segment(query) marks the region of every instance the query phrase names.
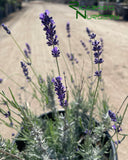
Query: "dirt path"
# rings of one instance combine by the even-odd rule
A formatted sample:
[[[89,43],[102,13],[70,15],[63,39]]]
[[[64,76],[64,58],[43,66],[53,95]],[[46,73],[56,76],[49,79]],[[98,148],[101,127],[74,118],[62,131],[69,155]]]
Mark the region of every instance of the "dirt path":
[[[75,55],[79,61],[79,65],[82,65],[83,57],[86,56],[85,61],[85,75],[88,70],[89,61],[88,63],[88,58],[85,54],[79,40],[84,40],[89,47],[88,37],[85,31],[85,27],[87,27],[96,33],[98,38],[102,37],[104,40],[104,68],[103,72],[105,84],[105,90],[109,98],[109,104],[113,106],[113,110],[117,110],[126,96],[128,95],[128,22],[109,20],[86,20],[80,17],[77,21],[75,18],[75,11],[65,5],[48,3],[37,1],[38,2],[24,3],[23,10],[13,14],[9,16],[5,23],[10,29],[17,40],[23,49],[25,48],[25,43],[27,42],[31,45],[32,51],[32,57],[33,63],[37,71],[45,77],[46,73],[52,69],[57,73],[56,65],[54,60],[50,53],[51,53],[51,48],[46,45],[45,35],[42,29],[40,20],[39,19],[39,14],[47,9],[49,10],[56,23],[57,29],[57,33],[60,43],[61,51],[65,54],[69,51],[66,34],[65,27],[67,22],[70,22],[71,26],[71,39],[72,51]],[[22,56],[20,55],[19,51],[14,44],[11,39],[0,27],[0,67],[10,76],[22,85],[25,83],[21,68],[20,67],[20,61],[22,60]],[[10,85],[17,98],[20,91],[19,87],[15,85],[12,81],[6,78],[6,76],[1,73],[0,78],[4,78],[4,82],[1,86],[1,90],[4,89],[8,93],[8,88]],[[128,160],[128,155],[127,153],[128,149],[128,138],[119,146],[119,160]],[[11,137],[12,130],[10,129],[5,131],[5,127],[3,126],[0,132],[6,137]],[[128,111],[126,117],[124,121],[124,130],[128,132]],[[65,65],[61,57],[60,59],[61,71],[65,71],[66,69]],[[39,108],[33,106],[32,109],[34,111],[38,114],[40,114]],[[88,14],[92,14],[90,11]]]

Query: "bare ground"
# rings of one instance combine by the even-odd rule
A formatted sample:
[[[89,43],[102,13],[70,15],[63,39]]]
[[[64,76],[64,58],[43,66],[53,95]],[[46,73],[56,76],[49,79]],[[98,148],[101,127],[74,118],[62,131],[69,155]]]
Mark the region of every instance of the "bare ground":
[[[80,17],[76,21],[75,16],[75,11],[65,5],[61,4],[55,4],[38,1],[34,2],[28,3],[23,3],[23,8],[22,10],[12,14],[6,19],[4,19],[5,24],[9,27],[12,33],[20,45],[23,50],[25,47],[25,42],[27,42],[31,45],[32,51],[32,57],[33,63],[36,68],[36,71],[45,77],[47,72],[49,72],[52,68],[57,76],[57,71],[55,62],[51,54],[51,48],[46,45],[45,35],[42,29],[40,20],[39,19],[39,14],[47,9],[49,10],[56,23],[57,29],[57,33],[60,43],[60,48],[62,53],[65,54],[69,51],[65,27],[67,22],[70,22],[71,26],[71,41],[72,51],[75,55],[79,61],[79,65],[82,66],[83,58],[85,63],[84,70],[85,68],[85,75],[87,75],[87,71],[89,71],[89,60],[80,43],[80,39],[81,40],[85,41],[89,48],[88,37],[84,29],[87,27],[96,33],[98,38],[102,37],[104,40],[104,66],[103,73],[105,84],[105,90],[109,99],[109,103],[112,107],[113,111],[117,111],[124,99],[128,94],[128,23],[121,20],[116,21],[114,20],[86,20]],[[25,85],[25,81],[20,66],[20,62],[22,59],[22,57],[14,43],[9,36],[5,34],[5,33],[0,26],[0,68],[10,77],[23,86]],[[16,97],[19,98],[20,88],[7,78],[2,72],[0,78],[4,78],[4,82],[1,85],[1,90],[8,92],[8,87],[12,86],[11,87]],[[120,160],[128,160],[128,155],[127,153],[128,149],[128,137],[119,147],[118,155]],[[5,137],[11,138],[11,134],[13,131],[1,125],[0,133]],[[124,120],[123,129],[125,131],[128,133],[128,112],[127,112]],[[67,70],[61,56],[60,58],[59,62],[62,72]],[[33,105],[31,109],[38,115],[42,112],[37,106]],[[96,13],[94,12],[88,11],[88,15]]]

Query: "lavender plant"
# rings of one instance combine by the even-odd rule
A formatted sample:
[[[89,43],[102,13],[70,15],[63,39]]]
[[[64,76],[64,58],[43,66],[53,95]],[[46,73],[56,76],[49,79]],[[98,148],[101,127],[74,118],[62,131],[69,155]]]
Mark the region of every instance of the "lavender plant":
[[[40,106],[46,109],[50,109],[51,111],[38,117],[28,108],[27,103],[19,104],[16,99],[11,89],[9,88],[11,99],[3,92],[0,92],[1,98],[1,104],[6,106],[7,110],[1,107],[0,112],[6,119],[0,118],[0,121],[5,124],[5,125],[14,129],[20,133],[14,139],[13,143],[7,140],[3,140],[0,136],[0,158],[9,160],[13,159],[26,160],[63,160],[61,159],[70,160],[113,160],[113,156],[115,156],[117,151],[112,153],[112,144],[115,144],[117,149],[119,144],[123,141],[128,134],[121,133],[123,129],[122,124],[128,105],[126,105],[123,115],[118,115],[124,103],[127,99],[127,96],[116,114],[112,111],[111,111],[108,104],[108,100],[104,98],[104,92],[100,90],[103,81],[102,70],[102,64],[104,61],[102,57],[103,51],[103,39],[97,40],[95,32],[94,34],[87,27],[86,29],[92,49],[89,51],[84,42],[81,39],[81,43],[90,58],[92,66],[91,81],[85,80],[83,72],[84,72],[84,64],[79,74],[80,80],[77,82],[76,69],[79,64],[72,51],[70,41],[71,35],[71,29],[69,21],[66,26],[69,49],[67,56],[62,54],[59,48],[59,41],[55,29],[56,27],[53,18],[49,16],[49,12],[47,9],[45,12],[40,14],[40,19],[44,30],[46,34],[47,46],[52,47],[51,52],[52,56],[56,59],[58,74],[55,78],[54,74],[51,76],[48,75],[46,81],[34,70],[30,54],[31,54],[31,46],[26,42],[26,49],[22,50],[17,41],[16,41],[8,27],[2,24],[3,28],[11,37],[22,54],[24,59],[21,62],[21,67],[28,84],[29,84],[33,91],[32,96],[36,99]],[[67,67],[67,73],[63,73],[64,77],[61,77],[61,74],[59,64],[59,56],[63,56],[65,64]],[[73,70],[74,74],[72,75],[68,67],[67,60],[72,62]],[[30,68],[36,79],[36,83],[31,77],[29,70]],[[71,82],[68,82],[67,76],[71,77]],[[58,111],[57,106],[61,106],[62,110]],[[0,83],[2,83],[4,79],[0,78]],[[83,85],[87,84],[88,90]],[[69,85],[71,89],[71,93],[69,93]],[[113,131],[110,137],[109,131]],[[58,101],[54,100],[56,95]],[[73,97],[71,101],[69,96]],[[18,116],[20,120],[14,117]],[[65,62],[65,57],[68,58]],[[11,134],[14,138],[14,133]],[[101,98],[103,93],[103,99]]]

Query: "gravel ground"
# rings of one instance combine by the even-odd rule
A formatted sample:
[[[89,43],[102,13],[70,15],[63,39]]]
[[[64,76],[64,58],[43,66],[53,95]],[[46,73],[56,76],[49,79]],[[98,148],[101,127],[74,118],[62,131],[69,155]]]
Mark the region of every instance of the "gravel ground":
[[[27,3],[23,3],[23,9],[15,13],[11,14],[8,18],[4,19],[4,23],[11,29],[12,33],[19,43],[21,48],[25,49],[25,43],[27,42],[31,45],[32,51],[32,59],[37,72],[41,74],[45,77],[47,72],[52,69],[55,71],[55,75],[57,75],[57,71],[55,62],[53,58],[50,53],[52,49],[46,45],[45,35],[42,29],[40,20],[39,19],[39,14],[47,9],[49,10],[56,23],[57,29],[57,33],[60,43],[61,52],[65,55],[69,51],[65,28],[67,22],[70,22],[71,26],[71,41],[72,51],[75,55],[79,61],[79,66],[80,64],[82,68],[82,63],[84,58],[85,66],[85,74],[87,73],[86,71],[90,71],[88,66],[89,66],[88,58],[81,45],[80,40],[84,40],[89,47],[88,37],[85,31],[86,26],[87,27],[96,33],[98,38],[102,37],[104,41],[104,56],[103,73],[105,85],[105,91],[109,99],[109,104],[113,107],[113,111],[117,111],[124,99],[128,94],[128,22],[120,20],[86,20],[81,17],[77,19],[75,17],[75,11],[66,5],[62,4],[55,4],[39,1],[33,2]],[[25,85],[25,81],[20,66],[20,62],[22,59],[22,57],[14,43],[11,39],[0,27],[0,68],[7,73],[7,75],[23,86]],[[2,73],[1,74],[0,78],[4,78],[4,82],[1,85],[1,90],[8,92],[8,87],[11,86],[14,94],[19,100],[19,96],[20,91],[19,87],[16,85]],[[119,154],[119,160],[128,160],[128,155],[127,153],[128,149],[128,137],[119,147],[118,156]],[[2,125],[1,126],[0,133],[5,137],[11,138],[11,134],[14,130],[8,129]],[[127,111],[124,121],[123,127],[124,131],[128,131],[128,113]],[[32,105],[31,109],[37,114],[39,115],[41,111],[38,106]],[[61,57],[60,58],[59,63],[62,71],[66,71],[65,65]],[[97,14],[97,12],[88,11],[87,14],[89,15],[93,14]],[[33,105],[37,103],[33,101]],[[76,70],[77,73],[80,70]]]

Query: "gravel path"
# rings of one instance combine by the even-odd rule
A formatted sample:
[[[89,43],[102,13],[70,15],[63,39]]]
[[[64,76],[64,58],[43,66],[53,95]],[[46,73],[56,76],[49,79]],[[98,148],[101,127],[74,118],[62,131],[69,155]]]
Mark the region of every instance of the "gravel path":
[[[52,69],[55,71],[55,75],[57,75],[57,71],[55,61],[51,55],[51,48],[46,45],[45,35],[42,29],[40,20],[39,19],[39,14],[47,9],[49,10],[51,15],[54,19],[56,23],[57,29],[57,34],[60,42],[60,46],[61,52],[65,55],[69,51],[65,28],[67,22],[70,22],[71,26],[71,41],[72,51],[75,55],[79,61],[79,66],[80,64],[82,68],[82,63],[84,58],[85,66],[85,74],[87,73],[86,71],[91,71],[88,69],[89,64],[88,57],[84,51],[80,43],[80,39],[81,40],[85,41],[89,48],[88,36],[85,31],[85,26],[96,33],[98,38],[102,37],[104,41],[104,68],[103,72],[105,84],[105,90],[109,99],[109,103],[113,108],[115,112],[120,106],[125,97],[128,95],[128,23],[121,20],[116,21],[114,20],[86,20],[81,17],[79,17],[76,21],[75,16],[75,11],[67,6],[62,4],[55,4],[38,1],[35,2],[25,3],[24,2],[22,10],[12,14],[6,19],[5,18],[4,22],[10,29],[12,33],[20,45],[23,50],[25,47],[25,43],[28,42],[32,49],[32,59],[37,72],[45,76],[46,76],[46,73]],[[18,82],[23,86],[25,83],[21,68],[20,67],[20,62],[22,59],[22,57],[14,43],[11,39],[0,27],[0,67],[4,71],[17,82]],[[1,90],[5,90],[8,94],[8,88],[10,85],[17,98],[19,98],[19,94],[20,90],[15,84],[2,73],[1,74],[0,78],[4,78],[4,82],[1,86]],[[119,160],[128,160],[128,155],[127,153],[128,149],[128,137],[119,147]],[[12,129],[5,130],[5,128],[2,124],[2,129],[0,132],[6,137],[11,137]],[[128,132],[128,111],[124,120],[124,130]],[[61,56],[60,58],[59,62],[62,72],[67,70]],[[38,114],[40,114],[40,111],[38,107],[33,106],[32,109],[34,111]],[[98,13],[89,11],[87,13],[88,15]],[[76,70],[77,73],[80,70]]]

